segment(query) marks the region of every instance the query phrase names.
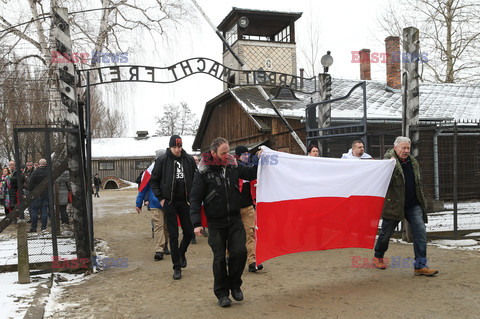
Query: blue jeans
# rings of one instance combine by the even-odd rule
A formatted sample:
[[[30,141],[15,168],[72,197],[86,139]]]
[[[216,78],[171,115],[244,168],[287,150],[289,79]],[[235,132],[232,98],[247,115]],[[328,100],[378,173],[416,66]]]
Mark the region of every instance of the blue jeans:
[[[424,223],[422,210],[420,206],[418,205],[405,210],[405,218],[409,223],[412,229],[413,237],[413,243],[415,259],[414,267],[417,269],[427,267],[427,259],[426,255],[427,251],[427,245],[426,228]],[[380,233],[376,243],[374,256],[378,258],[383,258],[388,248],[390,238],[398,224],[399,221],[387,219],[383,219]]]
[[[41,212],[41,220],[42,224],[41,229],[44,230],[46,229],[48,220],[48,211],[49,201],[47,196],[40,196],[35,199],[32,204],[30,210],[31,222],[32,220],[31,226],[31,230],[37,231],[36,230],[38,222],[38,213]]]

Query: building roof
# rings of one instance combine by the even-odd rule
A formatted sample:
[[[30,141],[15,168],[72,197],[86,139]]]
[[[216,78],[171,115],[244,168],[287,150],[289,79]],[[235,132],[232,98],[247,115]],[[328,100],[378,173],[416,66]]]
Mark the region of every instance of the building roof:
[[[246,9],[234,7],[233,8],[217,27],[221,31],[227,31],[237,21],[240,16],[246,16],[250,21],[248,27],[244,30],[245,34],[263,36],[270,35],[272,36],[278,33],[288,26],[292,22],[294,22],[300,18],[302,14],[301,12],[285,12],[264,10]]]
[[[168,147],[170,136],[159,136],[154,137],[142,138],[133,137],[111,138],[96,138],[92,139],[92,160],[105,159],[141,158],[150,157],[155,157],[156,150],[169,148]],[[192,154],[192,147],[194,136],[182,136],[183,148],[188,154]]]
[[[421,83],[419,88],[420,112],[419,116],[421,121],[480,121],[480,86],[460,84],[445,84]],[[199,147],[202,136],[208,124],[210,116],[216,105],[230,96],[234,98],[261,131],[270,130],[260,121],[261,117],[275,117],[276,113],[262,95],[257,86],[244,86],[229,89],[207,102],[200,124],[197,136],[194,142],[195,147]],[[401,90],[395,90],[387,86],[385,82],[375,81],[366,81],[367,121],[376,120],[390,120],[401,121],[402,113],[402,95]],[[363,93],[361,88],[357,88],[348,99],[333,102],[331,113],[332,121],[357,120],[363,118]],[[318,92],[306,93],[294,91],[296,99],[290,100],[273,100],[277,108],[286,119],[301,119],[305,117],[305,109],[308,104],[319,102]],[[361,81],[356,80],[332,79],[332,99],[346,96],[351,89]],[[272,88],[264,88],[270,97],[274,96]]]
[[[480,86],[457,84],[442,84],[422,83],[420,87],[420,120],[445,120],[470,121],[480,119]],[[402,115],[402,95],[401,90],[394,90],[388,87],[383,82],[375,81],[366,81],[367,109],[367,119],[391,119],[400,120]],[[231,94],[247,113],[253,116],[275,116],[275,112],[260,94],[256,87],[237,87],[229,90]],[[352,93],[350,98],[332,103],[332,109],[331,113],[332,119],[359,119],[363,117],[363,97],[361,87]],[[294,92],[298,100],[274,101],[280,112],[287,118],[300,118],[305,117],[305,107],[310,103],[318,102],[318,93],[309,94],[298,92]],[[344,97],[358,81],[352,80],[332,79],[332,98]]]

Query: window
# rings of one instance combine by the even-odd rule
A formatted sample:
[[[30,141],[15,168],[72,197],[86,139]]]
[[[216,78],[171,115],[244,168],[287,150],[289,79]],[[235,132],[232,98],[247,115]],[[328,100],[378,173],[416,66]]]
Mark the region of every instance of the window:
[[[290,26],[288,26],[276,35],[274,37],[274,41],[278,42],[282,42],[289,43],[290,41]]]
[[[136,161],[136,169],[139,170],[143,170],[148,168],[151,163],[152,162],[146,161]]]
[[[226,33],[225,38],[227,42],[230,46],[235,42],[236,42],[238,38],[237,25],[238,24],[234,24],[231,29],[229,29]]]
[[[114,162],[99,162],[99,170],[114,170]]]

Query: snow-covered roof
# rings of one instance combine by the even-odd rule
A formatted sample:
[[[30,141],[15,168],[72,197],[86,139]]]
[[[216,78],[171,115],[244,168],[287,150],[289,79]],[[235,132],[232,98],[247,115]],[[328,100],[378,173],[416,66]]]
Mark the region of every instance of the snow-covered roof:
[[[460,121],[480,119],[480,86],[460,84],[442,84],[420,83],[420,120],[455,120]],[[388,88],[384,82],[374,81],[366,81],[367,119],[401,119],[402,109],[402,95],[401,90],[395,90]],[[245,110],[249,114],[253,116],[275,116],[275,112],[266,100],[261,96],[256,87],[237,87],[229,90],[231,94]],[[333,119],[357,119],[363,117],[363,97],[361,88],[357,88],[352,94],[350,98],[332,103],[331,115]],[[297,100],[275,101],[275,104],[284,117],[301,118],[305,116],[305,107],[310,103],[318,102],[318,93],[310,94],[295,92]],[[344,97],[358,81],[354,80],[332,79],[332,98]]]
[[[92,159],[130,158],[155,157],[155,152],[160,149],[164,149],[168,148],[170,136],[157,136],[153,137],[143,138],[132,137],[110,138],[96,138],[92,139]],[[183,148],[188,154],[192,154],[192,146],[195,136],[182,136]]]

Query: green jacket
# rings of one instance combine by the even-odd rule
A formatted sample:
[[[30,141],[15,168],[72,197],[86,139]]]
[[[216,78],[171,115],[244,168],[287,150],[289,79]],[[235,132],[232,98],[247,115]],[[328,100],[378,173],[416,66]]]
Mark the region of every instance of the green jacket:
[[[383,208],[381,217],[384,218],[400,221],[405,218],[404,208],[405,200],[405,180],[402,167],[398,158],[395,154],[394,149],[390,149],[385,154],[384,159],[396,158],[396,163],[387,192]],[[419,165],[416,159],[410,154],[410,159],[413,166],[415,181],[416,195],[422,209],[424,222],[427,223],[426,204],[425,198],[422,189],[422,183]]]

